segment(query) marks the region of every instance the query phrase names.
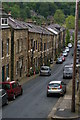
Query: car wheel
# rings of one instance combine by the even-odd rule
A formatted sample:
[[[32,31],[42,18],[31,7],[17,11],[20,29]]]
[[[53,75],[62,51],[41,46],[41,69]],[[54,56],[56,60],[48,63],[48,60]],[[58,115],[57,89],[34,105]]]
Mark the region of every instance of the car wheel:
[[[65,88],[65,92],[66,94],[66,90]]]
[[[48,98],[50,96],[48,92],[47,95]]]
[[[15,93],[13,96],[13,100],[15,100],[16,96],[15,98]]]
[[[21,96],[23,93],[23,89],[21,89]]]
[[[6,105],[8,105],[8,98],[6,101]]]

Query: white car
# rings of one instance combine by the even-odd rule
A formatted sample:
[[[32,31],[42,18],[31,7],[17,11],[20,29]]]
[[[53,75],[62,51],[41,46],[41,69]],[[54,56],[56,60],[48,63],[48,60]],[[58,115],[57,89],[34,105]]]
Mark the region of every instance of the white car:
[[[72,44],[70,43],[68,43],[68,47],[71,48],[72,48]]]
[[[66,92],[66,84],[62,81],[52,81],[48,83],[47,90],[47,96],[48,98],[50,94],[55,94],[64,95]]]
[[[68,56],[68,55],[67,51],[63,51],[63,55],[64,57]]]
[[[65,50],[67,52],[69,52],[69,47],[66,47]]]

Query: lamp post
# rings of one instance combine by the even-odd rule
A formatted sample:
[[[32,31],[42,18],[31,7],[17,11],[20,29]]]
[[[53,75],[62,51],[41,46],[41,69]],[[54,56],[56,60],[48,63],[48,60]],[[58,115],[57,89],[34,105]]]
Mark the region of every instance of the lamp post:
[[[75,73],[76,69],[76,58],[77,44],[77,40],[78,26],[78,16],[79,4],[79,0],[76,0],[76,7],[75,20],[75,36],[74,49],[74,53],[73,66],[73,74],[72,87],[72,98],[71,111],[74,112],[75,112],[75,81],[76,71]]]

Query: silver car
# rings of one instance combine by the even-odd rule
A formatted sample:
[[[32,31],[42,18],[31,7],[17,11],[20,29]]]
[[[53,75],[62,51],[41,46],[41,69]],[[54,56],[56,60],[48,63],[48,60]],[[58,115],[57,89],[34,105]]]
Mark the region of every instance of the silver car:
[[[40,75],[51,75],[51,68],[48,66],[42,66],[40,70]]]
[[[62,81],[53,81],[49,82],[49,83],[47,87],[47,97],[49,97],[49,95],[54,94],[64,95],[66,92],[66,84]]]
[[[72,64],[70,65],[65,65],[63,69],[63,79],[66,78],[72,78],[73,72],[73,65]]]

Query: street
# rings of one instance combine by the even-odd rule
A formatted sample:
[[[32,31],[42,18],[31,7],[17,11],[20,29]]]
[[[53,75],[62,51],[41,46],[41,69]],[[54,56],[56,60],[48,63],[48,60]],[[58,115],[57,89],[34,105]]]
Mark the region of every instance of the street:
[[[51,97],[47,97],[46,95],[47,89],[47,85],[49,81],[54,80],[63,80],[63,67],[65,64],[72,63],[73,59],[72,54],[71,55],[73,47],[72,49],[71,47],[69,54],[66,58],[65,62],[62,63],[64,64],[55,64],[53,69],[52,67],[52,72],[51,76],[39,76],[29,81],[23,85],[23,95],[16,98],[16,100],[12,101],[9,102],[9,105],[3,107],[2,112],[2,117],[5,118],[47,118],[54,105],[55,105],[59,98],[60,97],[55,96]],[[64,79],[64,80],[66,84],[68,83],[70,79]]]

